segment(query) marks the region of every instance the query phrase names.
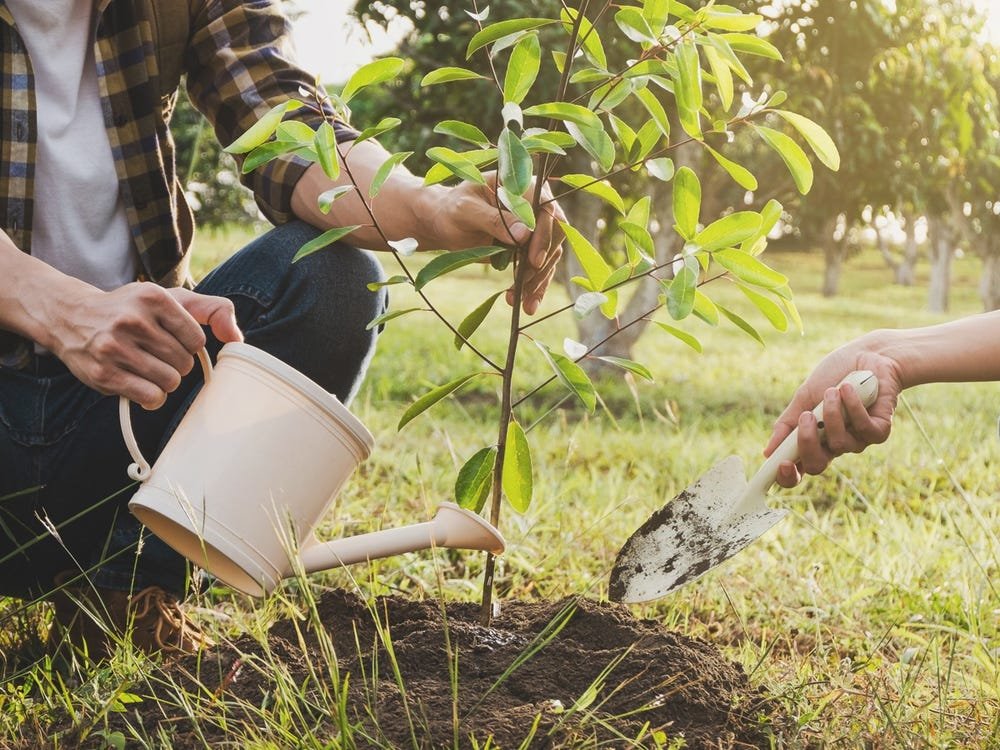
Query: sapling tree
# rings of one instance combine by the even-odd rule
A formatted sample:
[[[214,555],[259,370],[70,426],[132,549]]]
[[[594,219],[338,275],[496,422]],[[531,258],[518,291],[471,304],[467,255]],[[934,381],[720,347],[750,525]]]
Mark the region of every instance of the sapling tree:
[[[399,428],[473,381],[491,376],[501,379],[495,439],[474,453],[459,471],[454,492],[459,504],[480,513],[488,502],[490,522],[499,526],[503,498],[521,514],[531,505],[533,481],[529,432],[518,418],[519,405],[552,383],[592,412],[598,393],[579,362],[592,357],[606,340],[584,345],[568,340],[559,348],[538,339],[534,325],[557,314],[602,315],[613,322],[608,339],[645,320],[699,352],[702,343],[677,323],[693,315],[712,327],[726,321],[763,343],[753,323],[709,297],[708,282],[724,278],[735,285],[777,330],[801,326],[787,278],[759,259],[783,208],[773,199],[758,210],[733,210],[716,217],[703,216],[700,177],[689,167],[676,168],[670,154],[689,143],[703,149],[747,192],[759,189],[755,175],[725,154],[730,143],[743,132],[759,138],[785,162],[797,189],[804,195],[813,183],[813,168],[803,148],[786,130],[798,135],[827,167],[837,170],[840,158],[832,140],[818,124],[781,106],[787,96],[778,90],[736,102],[734,78],[752,86],[749,58],[782,58],[776,47],[753,33],[763,18],[712,2],[696,10],[676,0],[621,3],[580,1],[579,6],[564,5],[556,17],[515,18],[488,24],[489,8],[475,5],[467,11],[479,29],[468,41],[467,56],[487,55],[490,76],[452,65],[427,72],[421,86],[467,86],[469,97],[499,96],[502,114],[490,133],[459,119],[442,120],[435,130],[452,138],[455,145],[430,147],[426,184],[458,180],[490,186],[503,217],[535,228],[536,216],[569,191],[586,191],[612,206],[625,250],[619,264],[610,263],[569,220],[559,224],[584,273],[573,280],[583,291],[573,303],[529,321],[522,317],[521,304],[527,267],[526,247],[487,246],[440,254],[414,273],[407,263],[417,244],[412,238],[388,237],[378,225],[373,208],[385,179],[412,154],[392,153],[368,187],[356,184],[344,159],[354,144],[399,127],[400,119],[389,117],[363,130],[356,141],[337,146],[330,121],[315,129],[283,117],[300,102],[277,106],[229,147],[247,172],[289,152],[318,163],[333,181],[346,169],[349,181],[320,197],[320,209],[328,213],[333,202],[350,191],[360,195],[372,225],[393,252],[402,272],[383,283],[409,285],[422,301],[421,307],[392,311],[371,322],[372,327],[416,311],[434,314],[452,332],[456,348],[469,347],[483,365],[421,395],[400,417]],[[456,322],[448,319],[426,295],[432,282],[469,264],[486,261],[506,277],[498,290]],[[657,261],[650,229],[659,209],[647,197],[628,201],[615,184],[634,173],[672,184],[671,213],[683,250],[665,261]],[[402,59],[385,57],[360,68],[337,96],[313,104],[347,119],[352,99],[365,88],[391,81],[405,65]],[[486,352],[477,347],[476,334],[509,286],[506,351]],[[619,290],[646,278],[656,280],[663,290],[655,304],[628,320],[620,317]],[[515,362],[519,347],[527,340],[552,371],[541,384],[521,384]],[[329,230],[302,248],[296,258],[321,250],[360,227],[348,226]],[[609,18],[630,44],[615,44],[610,56],[597,30]],[[490,619],[495,559],[488,556],[483,591],[483,620]],[[648,367],[632,360],[604,356],[603,360],[641,378],[653,379]],[[557,168],[575,149],[584,153],[591,169],[567,174]],[[554,91],[534,91],[542,65],[553,65],[560,81]],[[541,29],[558,30],[562,47],[544,55],[539,39]],[[630,121],[615,111],[628,100],[638,102],[644,115]],[[681,132],[672,132],[670,112],[675,113]]]

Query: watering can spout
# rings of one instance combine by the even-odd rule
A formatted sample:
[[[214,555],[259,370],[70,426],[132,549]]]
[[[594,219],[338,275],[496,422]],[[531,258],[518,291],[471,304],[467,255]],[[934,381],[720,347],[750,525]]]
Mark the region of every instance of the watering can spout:
[[[438,547],[484,551],[500,554],[505,550],[505,542],[499,531],[477,515],[452,503],[442,503],[433,519],[423,523],[378,531],[326,542],[319,542],[314,539],[300,550],[300,558],[305,572],[310,573],[391,556],[403,553]]]

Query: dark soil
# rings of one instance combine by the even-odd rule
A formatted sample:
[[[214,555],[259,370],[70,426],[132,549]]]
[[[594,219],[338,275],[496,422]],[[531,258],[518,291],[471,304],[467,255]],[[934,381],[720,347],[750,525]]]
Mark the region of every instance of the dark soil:
[[[655,621],[635,619],[625,607],[586,600],[535,603],[507,602],[490,628],[479,626],[476,604],[448,604],[445,621],[438,601],[420,602],[398,597],[378,599],[374,611],[385,630],[380,634],[373,612],[355,595],[334,590],[318,602],[318,614],[336,654],[341,692],[346,676],[348,687],[343,711],[357,747],[420,748],[482,747],[492,737],[492,748],[623,747],[643,735],[637,746],[655,748],[657,740],[685,738],[687,748],[767,748],[779,714],[775,705],[750,684],[742,668],[725,659],[712,644],[665,630]],[[275,623],[270,632],[266,659],[261,645],[248,638],[166,667],[188,692],[226,706],[226,723],[240,737],[240,724],[262,725],[261,715],[275,705],[273,676],[260,667],[278,662],[287,672],[301,697],[298,723],[337,746],[337,707],[324,697],[336,693],[319,637],[306,620]],[[146,698],[119,717],[155,737],[159,728],[170,734],[174,748],[217,746],[235,735],[202,721],[196,731],[180,709]],[[458,666],[457,707],[449,664]],[[398,676],[386,648],[387,639],[394,654]]]

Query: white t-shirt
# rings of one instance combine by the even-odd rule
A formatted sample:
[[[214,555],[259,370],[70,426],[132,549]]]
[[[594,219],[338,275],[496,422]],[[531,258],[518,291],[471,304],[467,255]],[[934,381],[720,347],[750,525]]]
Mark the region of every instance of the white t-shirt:
[[[107,133],[98,84],[94,42],[94,0],[6,0],[27,49],[35,79],[38,130],[31,254],[66,273],[107,291],[136,279],[138,262],[119,189],[119,182]]]

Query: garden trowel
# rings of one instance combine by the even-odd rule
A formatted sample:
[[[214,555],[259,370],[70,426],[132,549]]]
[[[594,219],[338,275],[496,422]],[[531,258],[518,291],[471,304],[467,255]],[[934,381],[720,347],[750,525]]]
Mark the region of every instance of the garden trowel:
[[[730,456],[714,466],[695,483],[650,517],[629,539],[620,551],[610,577],[609,596],[613,601],[640,602],[660,598],[678,587],[697,578],[745,548],[782,519],[789,511],[769,507],[765,501],[768,490],[775,481],[779,464],[798,459],[798,431],[797,427],[784,440],[750,480],[746,481],[743,461],[737,456]],[[853,384],[866,408],[870,408],[877,396],[879,382],[871,371],[854,371],[841,382]],[[813,411],[822,431],[823,409],[821,402]]]

